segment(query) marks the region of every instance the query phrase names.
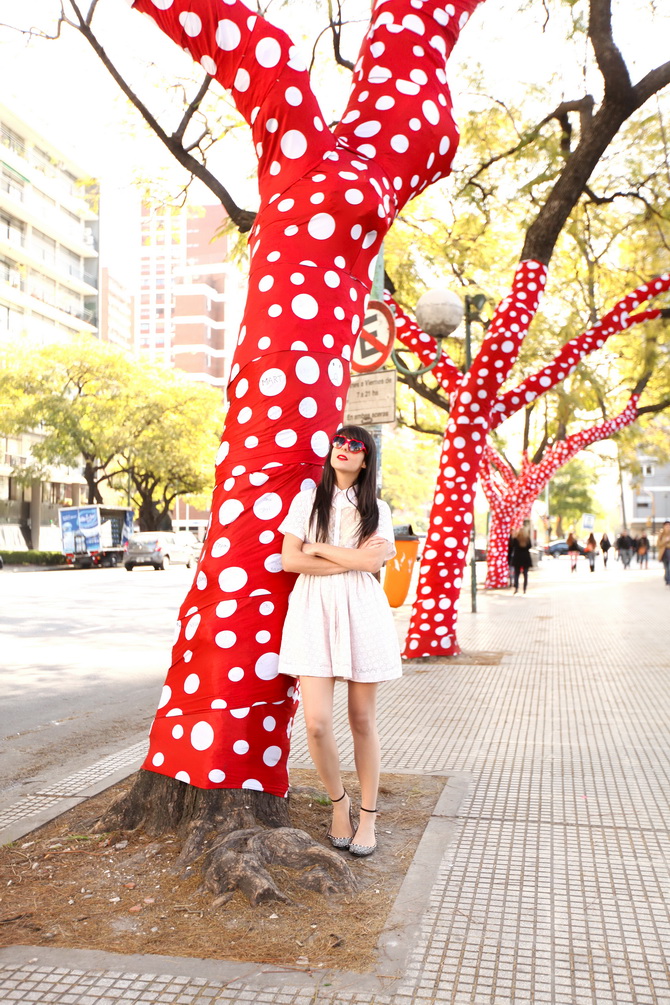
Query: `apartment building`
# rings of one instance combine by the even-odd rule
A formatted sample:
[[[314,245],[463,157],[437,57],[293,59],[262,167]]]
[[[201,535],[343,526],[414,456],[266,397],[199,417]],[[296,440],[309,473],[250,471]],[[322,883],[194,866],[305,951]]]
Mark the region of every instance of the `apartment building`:
[[[225,389],[243,309],[245,293],[245,279],[238,265],[228,260],[228,238],[216,236],[224,220],[224,212],[220,205],[180,209],[167,206],[145,206],[142,211],[140,277],[136,330],[137,354],[146,354],[152,361],[183,370],[199,381]]]
[[[83,332],[99,337],[98,190],[96,182],[44,136],[8,108],[0,104],[0,342],[22,337],[46,345],[79,337]],[[17,548],[29,540],[33,547],[54,547],[57,540],[54,518],[59,504],[78,501],[84,482],[79,469],[52,469],[47,480],[22,480],[20,471],[30,463],[31,444],[40,436],[38,432],[0,440],[0,546]]]
[[[658,532],[665,521],[670,520],[670,464],[650,455],[640,453],[639,457],[640,471],[639,475],[629,481],[627,513],[628,527],[635,533],[640,533],[644,530],[651,538],[653,543]]]
[[[100,301],[99,332],[101,340],[108,342],[130,353],[135,352],[135,299],[126,286],[111,273],[108,267],[102,267],[100,271]]]
[[[97,184],[46,139],[0,104],[0,335],[26,335],[45,344],[75,336],[81,332],[98,333],[98,247]]]

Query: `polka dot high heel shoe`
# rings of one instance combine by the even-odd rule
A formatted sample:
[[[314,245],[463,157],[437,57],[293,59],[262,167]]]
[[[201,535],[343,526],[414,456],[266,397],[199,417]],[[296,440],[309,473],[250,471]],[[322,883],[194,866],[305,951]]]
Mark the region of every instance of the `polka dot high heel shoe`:
[[[352,839],[355,832],[355,826],[352,813],[351,801],[345,789],[341,797],[337,799],[331,799],[331,803],[338,803],[347,796],[349,799],[349,821],[351,828],[351,835],[347,837],[337,837],[332,835],[332,823],[326,835],[333,846],[338,849],[350,849]]]
[[[350,843],[348,849],[351,854],[360,857],[368,856],[374,853],[377,846],[376,842],[372,846],[367,846],[351,842]],[[377,814],[377,809],[371,810],[361,807],[361,812],[373,814]]]

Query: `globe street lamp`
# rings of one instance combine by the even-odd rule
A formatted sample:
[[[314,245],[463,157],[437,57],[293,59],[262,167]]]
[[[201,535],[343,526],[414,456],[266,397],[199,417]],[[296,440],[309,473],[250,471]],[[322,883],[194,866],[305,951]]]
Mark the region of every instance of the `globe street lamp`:
[[[409,370],[402,362],[398,354],[403,350],[393,350],[391,355],[394,364],[401,374],[419,376],[433,369],[441,358],[443,339],[450,335],[459,327],[464,316],[464,304],[457,295],[446,289],[435,289],[426,292],[418,301],[415,307],[415,317],[421,329],[436,339],[435,359],[431,363],[416,370]]]

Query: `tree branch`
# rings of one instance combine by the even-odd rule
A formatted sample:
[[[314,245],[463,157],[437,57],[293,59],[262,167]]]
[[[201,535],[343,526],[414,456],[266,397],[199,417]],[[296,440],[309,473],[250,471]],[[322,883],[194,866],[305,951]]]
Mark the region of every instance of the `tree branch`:
[[[333,19],[332,0],[329,0],[328,4],[329,20],[329,25],[332,34],[333,48],[334,56],[337,64],[353,71],[354,67],[354,63],[344,58],[341,53],[341,39],[342,13],[340,0],[337,0],[337,9],[338,7],[337,19]]]
[[[206,75],[196,95],[187,108],[178,127],[172,134],[172,139],[181,143],[184,137],[185,132],[193,116],[198,109],[213,79],[210,75]],[[187,150],[194,149],[192,144]],[[207,134],[206,130],[203,136]]]
[[[646,405],[638,409],[638,415],[653,413],[657,413],[670,407],[670,398],[667,398],[657,403]]]
[[[410,421],[406,419],[400,411],[398,413],[398,421],[399,425],[409,428],[421,433],[437,437],[441,440],[444,438],[444,430],[440,428],[428,427],[421,424],[418,420]]]
[[[437,388],[431,388],[426,385],[418,378],[398,372],[398,377],[400,381],[422,397],[443,410],[449,412],[450,410],[450,402],[440,394]],[[445,431],[440,430],[440,437]]]
[[[92,2],[87,15],[86,16],[86,23],[89,27],[91,25],[94,14],[99,1],[100,0],[92,0]]]
[[[60,38],[62,26],[66,24],[76,27],[66,17],[62,2],[61,3],[61,11],[57,23],[57,29],[55,34],[51,34],[35,28],[23,29],[19,28],[14,25],[8,24],[4,22],[0,23],[0,27],[5,28],[12,31],[16,31],[23,35],[25,35],[29,38],[35,37],[42,38],[49,40],[56,40]]]
[[[648,99],[670,83],[670,61],[669,61],[655,68],[643,77],[632,89],[635,96],[636,104],[636,108],[641,106]]]
[[[605,102],[630,103],[632,88],[627,66],[613,39],[611,21],[611,0],[591,0],[588,34],[593,48],[597,63],[605,83]]]
[[[569,152],[569,142],[571,130],[567,116],[570,111],[579,111],[582,134],[591,121],[594,104],[594,98],[590,95],[586,95],[582,98],[563,102],[537,124],[524,134],[516,145],[484,161],[474,173],[467,178],[466,184],[474,184],[475,180],[490,167],[499,161],[514,155],[532,143],[538,136],[543,126],[553,119],[557,120],[561,126],[564,137],[567,137],[567,148]],[[565,149],[565,138],[562,142],[562,148]]]
[[[239,207],[232,198],[230,194],[212,173],[199,161],[189,153],[163,129],[157,120],[120,74],[90,28],[74,0],[69,0],[79,20],[79,25],[74,27],[81,33],[96,53],[105,67],[126,96],[137,109],[150,127],[179,163],[205,184],[221,203],[230,217],[242,233],[248,232],[254,224],[255,214]]]

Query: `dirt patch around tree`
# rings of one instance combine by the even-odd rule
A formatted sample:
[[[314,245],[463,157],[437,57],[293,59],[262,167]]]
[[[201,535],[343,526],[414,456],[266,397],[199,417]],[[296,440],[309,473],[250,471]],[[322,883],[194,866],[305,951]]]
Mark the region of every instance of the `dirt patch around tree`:
[[[301,887],[299,871],[269,867],[271,874],[291,902],[253,906],[237,891],[227,903],[213,906],[211,893],[203,892],[197,863],[183,878],[175,866],[182,842],[173,835],[151,838],[140,830],[98,834],[90,830],[114,799],[131,786],[132,777],[74,808],[19,841],[0,848],[0,945],[45,945],[133,954],[158,954],[295,966],[300,969],[329,968],[366,972],[373,966],[375,947],[428,820],[447,780],[445,776],[385,774],[380,785],[377,853],[363,860],[340,851],[353,870],[359,888],[354,895],[326,897]],[[331,848],[325,836],[330,822],[331,808],[313,771],[291,771],[290,823]],[[343,775],[356,807],[360,803],[354,775]]]

